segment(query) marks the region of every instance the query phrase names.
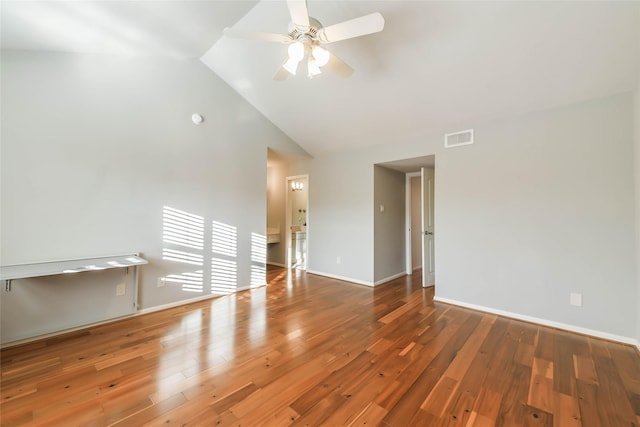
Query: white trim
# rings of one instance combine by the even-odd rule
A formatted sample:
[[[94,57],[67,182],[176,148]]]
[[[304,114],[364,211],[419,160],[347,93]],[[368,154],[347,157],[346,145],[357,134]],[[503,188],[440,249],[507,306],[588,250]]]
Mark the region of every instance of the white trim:
[[[226,295],[220,295],[208,294],[202,296],[161,305],[139,310],[134,313],[101,321],[90,323],[52,332],[22,339],[17,340],[4,343],[0,343],[0,349],[3,349],[36,341],[63,335],[85,329],[89,329],[127,319],[160,311],[199,302],[220,297],[228,296]],[[228,295],[234,295],[242,291],[256,289],[267,285],[252,286],[239,288],[234,292]]]
[[[157,306],[141,309],[130,317],[134,317],[140,315],[147,314],[168,309],[192,303],[198,302],[209,299],[220,297],[225,295],[206,294],[206,295],[201,296],[185,300],[182,300]]]
[[[406,232],[405,237],[405,262],[406,274],[411,275],[415,269],[412,264],[412,232],[411,228],[412,220],[411,180],[414,177],[422,176],[420,172],[405,173],[405,228]]]
[[[268,265],[270,265],[279,267],[286,268],[286,265],[281,263],[278,263],[269,261],[265,263]]]
[[[421,206],[421,249],[421,264],[423,267],[421,282],[423,288],[427,286],[426,283],[426,276],[425,272],[427,265],[427,257],[428,255],[425,250],[426,245],[425,244],[426,237],[425,233],[427,229],[425,222],[426,213],[425,200],[425,180],[426,176],[425,171],[426,167],[421,167],[420,174],[421,192],[420,190]]]
[[[640,343],[636,339],[613,334],[558,322],[548,320],[520,314],[464,302],[435,296],[434,301],[450,304],[493,314],[537,324],[580,334],[636,346],[640,349]]]
[[[343,276],[335,275],[311,270],[307,270],[307,273],[321,276],[335,279],[353,283],[370,287],[374,287],[375,285],[374,283],[351,278]]]
[[[343,276],[326,273],[309,270],[307,270],[307,273],[335,279],[353,283],[370,287],[374,287],[388,282],[398,278],[403,277],[407,275],[404,271],[388,277],[382,279],[375,282],[364,281]]]
[[[373,283],[373,286],[377,286],[383,284],[401,277],[407,276],[407,273],[405,272],[401,272],[383,279],[377,281]]]
[[[40,340],[54,337],[70,333],[103,325],[134,317],[138,314],[137,312],[135,313],[126,315],[92,323],[85,324],[39,335],[2,343],[0,345],[0,349],[4,349]]]
[[[267,285],[266,281],[265,283],[257,285],[250,286],[246,286],[241,288],[237,288],[236,291],[227,295],[234,295],[240,292],[248,290],[259,289],[259,288],[267,286]],[[226,295],[216,295],[219,296],[228,296]]]

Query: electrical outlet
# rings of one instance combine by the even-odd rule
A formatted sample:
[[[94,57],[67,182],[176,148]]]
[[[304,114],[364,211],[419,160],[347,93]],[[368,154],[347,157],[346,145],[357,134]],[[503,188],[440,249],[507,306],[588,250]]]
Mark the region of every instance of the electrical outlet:
[[[165,287],[165,281],[163,277],[161,277],[157,279],[157,286],[158,288]]]
[[[578,293],[570,293],[570,304],[574,306],[581,307],[582,305],[582,294]]]
[[[341,257],[339,256],[337,256],[336,261],[337,264],[341,264]]]
[[[125,295],[126,291],[126,284],[124,283],[120,283],[122,284],[118,284],[116,288],[116,296],[121,296]]]

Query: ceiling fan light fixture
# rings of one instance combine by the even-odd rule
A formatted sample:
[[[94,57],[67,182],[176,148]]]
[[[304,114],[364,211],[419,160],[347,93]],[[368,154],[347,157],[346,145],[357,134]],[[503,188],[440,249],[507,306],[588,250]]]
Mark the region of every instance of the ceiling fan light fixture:
[[[297,68],[300,61],[290,57],[283,65],[283,68],[291,74],[296,75]]]
[[[294,59],[299,62],[303,59],[305,52],[305,48],[303,43],[298,41],[295,42],[290,44],[288,48],[288,54],[290,59]]]
[[[318,45],[314,45],[312,49],[312,55],[316,62],[318,67],[322,67],[326,65],[330,59],[330,55],[329,51]]]
[[[322,73],[318,64],[317,60],[316,60],[310,56],[308,60],[308,77],[311,78],[318,75]]]
[[[249,32],[228,28],[223,31],[226,36],[230,37],[279,43],[288,45],[288,57],[285,62],[278,70],[272,79],[279,81],[285,80],[289,74],[295,75],[301,61],[307,59],[308,74],[310,78],[322,74],[321,67],[326,66],[332,72],[343,78],[353,75],[353,69],[338,57],[325,49],[322,45],[368,35],[382,31],[384,27],[384,17],[379,13],[372,13],[325,27],[316,19],[308,15],[307,0],[286,0],[291,19],[286,34],[281,34],[257,32]]]

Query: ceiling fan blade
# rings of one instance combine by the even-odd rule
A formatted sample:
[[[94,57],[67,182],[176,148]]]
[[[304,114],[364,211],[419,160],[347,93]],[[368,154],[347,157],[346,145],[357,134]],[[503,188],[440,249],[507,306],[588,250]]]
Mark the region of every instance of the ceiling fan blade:
[[[307,32],[310,28],[309,15],[308,16],[307,1],[305,0],[287,0],[287,3],[293,24],[297,28],[303,32]]]
[[[325,67],[327,68],[337,75],[343,78],[346,78],[352,75],[354,71],[351,67],[335,55],[331,53],[330,58],[328,62]]]
[[[278,81],[282,81],[286,80],[290,73],[281,66],[275,74],[273,78],[273,80]]]
[[[384,28],[384,19],[382,15],[377,12],[323,28],[318,31],[317,36],[322,43],[329,43],[379,32]]]
[[[241,30],[237,30],[232,28],[225,28],[224,31],[225,36],[233,38],[272,42],[285,43],[285,44],[290,43],[293,41],[289,36],[285,35],[277,34],[273,33],[251,32],[246,32]]]
[[[287,79],[290,74],[290,73],[285,67],[289,59],[288,57],[281,65],[273,77],[273,80],[278,81],[283,81]]]

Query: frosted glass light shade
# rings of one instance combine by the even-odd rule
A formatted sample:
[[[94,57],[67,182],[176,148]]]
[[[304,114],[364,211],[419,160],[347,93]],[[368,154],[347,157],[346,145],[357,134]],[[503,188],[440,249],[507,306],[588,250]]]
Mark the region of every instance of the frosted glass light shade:
[[[321,71],[316,60],[311,57],[309,57],[308,62],[308,75],[309,77],[313,77],[318,75],[321,74]]]
[[[300,61],[293,58],[289,58],[285,63],[283,66],[283,68],[293,75],[296,75],[296,72],[299,62]]]
[[[317,45],[312,48],[312,54],[318,66],[321,67],[325,66],[328,62],[330,58],[330,53],[325,49],[320,46]]]
[[[289,56],[290,59],[294,59],[298,61],[302,60],[304,56],[305,50],[303,43],[299,42],[295,42],[291,44],[290,44],[288,48],[288,52]]]

